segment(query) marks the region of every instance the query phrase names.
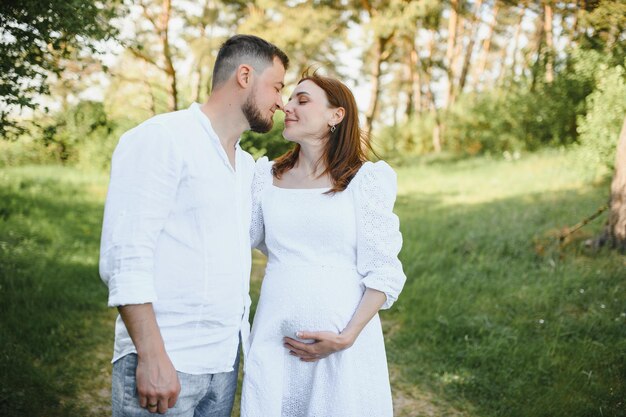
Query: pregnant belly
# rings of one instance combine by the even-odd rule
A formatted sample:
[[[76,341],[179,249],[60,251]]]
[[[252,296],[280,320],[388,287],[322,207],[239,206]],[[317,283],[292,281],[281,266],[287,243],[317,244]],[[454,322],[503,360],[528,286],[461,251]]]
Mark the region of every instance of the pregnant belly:
[[[280,335],[295,338],[295,333],[299,331],[326,331],[339,332],[344,329],[352,317],[362,298],[363,290],[361,283],[361,278],[353,268],[329,268],[293,267],[291,268],[268,268],[263,283],[259,303],[258,318],[262,320],[264,315],[276,327]]]

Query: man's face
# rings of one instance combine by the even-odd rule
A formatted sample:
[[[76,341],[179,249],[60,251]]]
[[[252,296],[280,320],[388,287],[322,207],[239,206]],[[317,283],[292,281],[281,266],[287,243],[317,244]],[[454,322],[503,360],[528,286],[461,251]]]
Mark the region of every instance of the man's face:
[[[282,108],[283,104],[281,92],[284,86],[284,81],[285,69],[280,60],[275,57],[272,66],[268,67],[254,79],[250,93],[246,101],[242,107],[242,110],[249,124],[252,131],[260,133],[265,133],[272,129],[273,123],[273,115],[276,110]]]

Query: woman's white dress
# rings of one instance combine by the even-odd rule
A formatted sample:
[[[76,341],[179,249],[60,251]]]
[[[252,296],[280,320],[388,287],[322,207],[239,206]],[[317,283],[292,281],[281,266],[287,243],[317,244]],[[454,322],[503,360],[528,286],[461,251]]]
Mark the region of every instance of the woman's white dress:
[[[377,314],[363,330],[352,347],[313,363],[302,362],[283,346],[283,336],[295,337],[296,331],[331,331],[339,333],[345,328],[358,306],[366,286],[383,292],[388,296],[384,308],[389,308],[404,286],[405,276],[397,256],[402,244],[398,219],[392,211],[396,195],[396,175],[385,162],[364,163],[345,191],[333,195],[323,194],[328,189],[285,189],[274,186],[271,171],[272,163],[263,157],[257,163],[253,188],[253,213],[251,236],[253,243],[269,256],[245,361],[241,411],[243,417],[392,417],[393,411],[384,343],[380,320]]]

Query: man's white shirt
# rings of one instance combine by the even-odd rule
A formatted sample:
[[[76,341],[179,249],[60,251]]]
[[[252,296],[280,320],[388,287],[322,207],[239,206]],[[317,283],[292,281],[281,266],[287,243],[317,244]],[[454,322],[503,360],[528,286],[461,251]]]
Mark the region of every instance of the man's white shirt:
[[[105,207],[100,256],[100,275],[109,288],[109,306],[152,303],[165,346],[176,370],[191,374],[214,373],[231,371],[235,360],[240,334],[245,348],[249,332],[249,299],[251,185],[254,172],[254,159],[236,144],[235,170],[231,165],[217,135],[197,103],[187,109],[153,117],[123,135],[113,155],[110,182]],[[115,333],[114,361],[136,350],[122,320],[118,315]]]

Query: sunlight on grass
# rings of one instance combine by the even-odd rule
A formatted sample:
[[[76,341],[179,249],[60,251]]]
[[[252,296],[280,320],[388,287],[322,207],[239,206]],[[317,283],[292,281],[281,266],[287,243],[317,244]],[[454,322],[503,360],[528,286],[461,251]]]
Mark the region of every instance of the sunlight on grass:
[[[495,160],[485,157],[462,161],[455,164],[419,164],[409,167],[398,168],[399,196],[405,196],[417,194],[435,197],[441,206],[478,204],[525,195],[568,190],[572,191],[581,190],[589,186],[586,171],[575,168],[573,157],[569,154],[552,151],[549,158],[542,155],[529,155],[518,160],[509,161],[501,159]]]
[[[566,153],[552,151],[508,161],[482,158],[452,162],[423,161],[397,168],[400,189],[395,211],[400,215],[404,242],[401,258],[409,280],[393,309],[382,312],[397,417],[430,416],[572,417],[594,415],[617,416],[624,410],[626,362],[626,281],[626,258],[606,250],[595,253],[582,244],[602,228],[603,216],[573,235],[564,247],[557,244],[554,233],[594,212],[607,198],[607,184],[592,184]],[[88,173],[64,167],[0,168],[0,330],[3,336],[0,359],[0,415],[61,417],[100,416],[110,413],[110,360],[113,343],[115,310],[106,308],[106,288],[99,280],[97,268],[102,209],[107,185],[107,173]],[[266,258],[254,251],[251,290],[254,311]]]
[[[439,392],[462,411],[474,406],[474,416],[561,416],[590,415],[603,408],[605,415],[619,415],[626,386],[621,376],[625,371],[626,341],[623,330],[626,320],[620,315],[626,302],[624,257],[611,251],[592,252],[583,245],[584,240],[596,234],[602,226],[604,216],[575,234],[567,246],[559,247],[553,231],[578,222],[607,201],[607,184],[593,185],[573,163],[571,155],[555,152],[546,152],[516,161],[493,160],[481,158],[450,163],[431,163],[398,168],[400,192],[396,209],[400,217],[405,242],[401,255],[408,277],[407,285],[394,310],[384,315],[385,319],[398,321],[400,326],[390,339],[388,352],[393,365],[402,368],[405,379],[434,392]]]

